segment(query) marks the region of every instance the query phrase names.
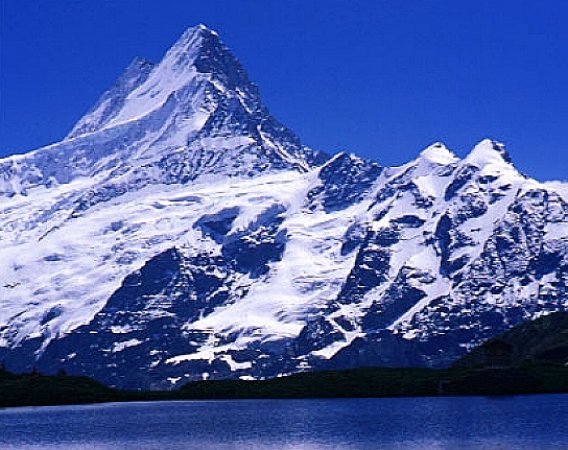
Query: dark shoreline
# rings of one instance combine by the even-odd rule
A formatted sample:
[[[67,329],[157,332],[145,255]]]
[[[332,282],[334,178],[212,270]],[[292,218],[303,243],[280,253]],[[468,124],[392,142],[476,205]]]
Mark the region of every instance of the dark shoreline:
[[[129,391],[109,388],[89,378],[63,375],[53,376],[34,374],[17,375],[7,372],[0,373],[0,408],[23,406],[48,406],[148,401],[192,400],[278,399],[341,398],[435,397],[446,396],[509,396],[533,394],[568,393],[568,368],[557,365],[532,364],[514,367],[431,369],[409,368],[367,368],[337,371],[309,372],[260,381],[224,380],[201,381],[189,383],[175,391]]]

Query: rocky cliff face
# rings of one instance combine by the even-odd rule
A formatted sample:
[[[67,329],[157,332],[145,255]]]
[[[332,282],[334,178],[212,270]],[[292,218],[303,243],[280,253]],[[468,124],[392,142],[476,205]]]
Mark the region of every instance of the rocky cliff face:
[[[396,366],[445,366],[481,342],[525,320],[568,308],[568,185],[561,183],[539,183],[517,172],[502,144],[487,140],[478,144],[462,161],[441,144],[434,144],[405,166],[390,168],[344,153],[331,157],[303,146],[297,137],[270,115],[239,62],[211,30],[201,26],[188,29],[157,65],[137,58],[114,85],[60,143],[0,161],[0,356],[12,370],[65,368],[71,373],[84,373],[114,386],[168,389],[189,380],[226,377],[261,378],[314,369],[377,365]]]

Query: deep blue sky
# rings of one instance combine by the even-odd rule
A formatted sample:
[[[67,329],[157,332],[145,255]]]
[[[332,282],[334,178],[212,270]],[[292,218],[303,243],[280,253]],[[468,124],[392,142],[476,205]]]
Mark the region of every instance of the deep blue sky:
[[[333,152],[345,149],[389,165],[404,164],[432,141],[442,140],[462,157],[481,138],[490,137],[505,142],[518,168],[538,179],[568,179],[568,5],[567,1],[431,0],[350,1],[318,0],[145,1],[141,0],[0,0],[0,155],[22,152],[59,140],[111,84],[136,54],[157,61],[187,27],[202,22],[217,30],[259,86],[266,104],[280,120],[296,131],[307,145]]]

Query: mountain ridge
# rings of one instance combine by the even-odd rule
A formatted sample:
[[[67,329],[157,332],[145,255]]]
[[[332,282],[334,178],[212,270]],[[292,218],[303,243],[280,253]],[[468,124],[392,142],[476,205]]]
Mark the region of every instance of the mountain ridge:
[[[568,207],[566,183],[540,183],[517,171],[502,143],[485,139],[461,160],[441,143],[433,143],[407,164],[390,168],[345,152],[330,156],[302,145],[300,139],[271,115],[239,62],[212,30],[201,26],[189,28],[156,65],[137,59],[69,133],[70,138],[27,154],[0,160],[0,347],[0,357],[14,370],[39,369],[89,375],[112,386],[152,389],[174,388],[188,381],[210,378],[269,378],[309,370],[347,368],[368,365],[446,367],[470,349],[522,321],[567,308],[568,276]]]

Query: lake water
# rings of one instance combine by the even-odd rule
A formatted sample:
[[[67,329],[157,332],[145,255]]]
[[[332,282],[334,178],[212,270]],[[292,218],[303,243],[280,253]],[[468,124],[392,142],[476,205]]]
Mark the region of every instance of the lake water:
[[[296,400],[206,401],[112,404],[60,407],[0,409],[0,449],[5,450],[25,449],[138,450],[198,449],[202,450],[253,449],[301,449],[312,450],[329,449],[366,450],[395,449],[447,450],[466,449],[568,449],[568,395],[542,395],[504,398],[463,397],[441,398]]]

